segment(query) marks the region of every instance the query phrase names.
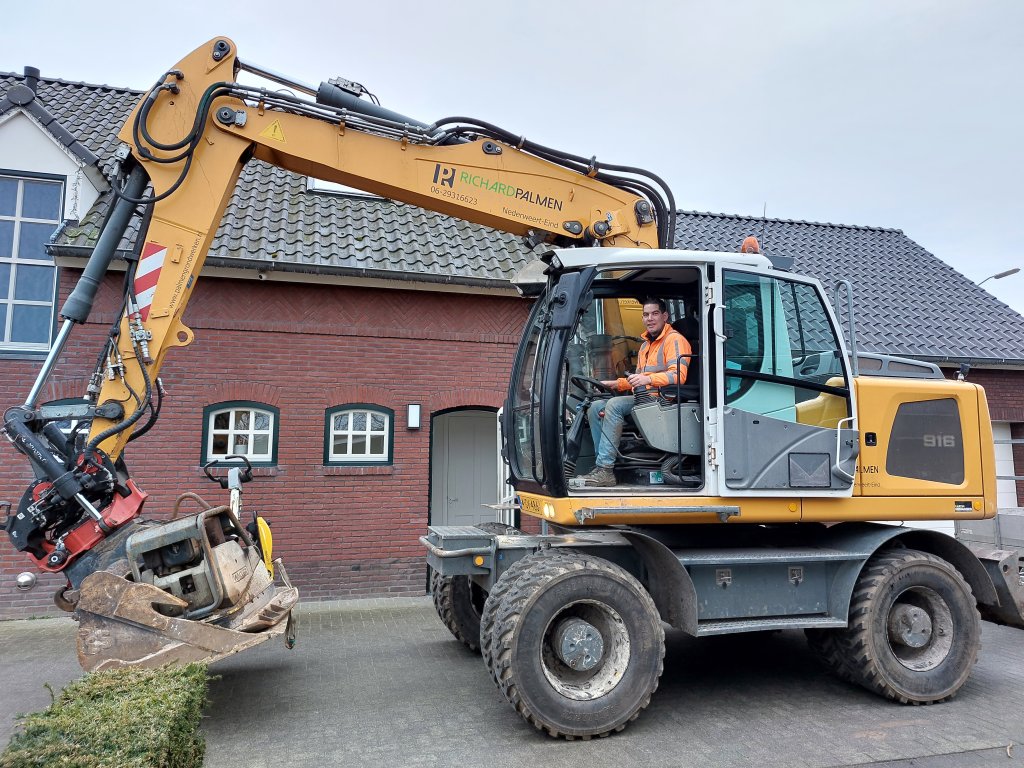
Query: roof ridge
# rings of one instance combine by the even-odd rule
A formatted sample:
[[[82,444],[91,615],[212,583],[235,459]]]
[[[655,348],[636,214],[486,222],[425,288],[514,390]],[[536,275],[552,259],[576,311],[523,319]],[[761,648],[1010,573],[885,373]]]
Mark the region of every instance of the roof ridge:
[[[121,93],[129,93],[139,95],[143,95],[145,91],[127,87],[115,86],[104,84],[89,83],[84,81],[77,81],[67,80],[60,78],[39,76],[38,80],[43,83],[85,87],[86,88],[111,91]],[[24,74],[15,72],[5,71],[0,71],[0,77],[12,77],[21,80],[25,80]]]
[[[748,220],[758,222],[764,221],[787,224],[800,224],[818,227],[823,227],[870,231],[887,232],[903,235],[903,231],[895,228],[867,225],[857,225],[827,222],[819,222],[807,220],[757,216],[753,215],[734,214],[680,209],[675,212],[681,214],[725,219]]]

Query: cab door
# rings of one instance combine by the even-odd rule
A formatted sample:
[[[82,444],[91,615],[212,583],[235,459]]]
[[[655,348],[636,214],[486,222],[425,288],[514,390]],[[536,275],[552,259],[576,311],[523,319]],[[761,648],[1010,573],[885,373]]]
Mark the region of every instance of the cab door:
[[[847,357],[834,315],[818,282],[765,270],[723,268],[717,276],[715,294],[718,300],[712,315],[716,350],[716,388],[718,409],[719,489],[720,495],[851,495],[859,443],[855,418],[856,410]]]
[[[536,304],[522,336],[513,369],[508,396],[503,411],[504,456],[509,461],[512,483],[516,490],[562,497],[568,493],[563,468],[563,446],[566,428],[563,397],[560,385],[566,358],[566,348],[583,307],[589,306],[592,299],[590,288],[596,274],[596,268],[588,268],[551,275],[547,288]]]

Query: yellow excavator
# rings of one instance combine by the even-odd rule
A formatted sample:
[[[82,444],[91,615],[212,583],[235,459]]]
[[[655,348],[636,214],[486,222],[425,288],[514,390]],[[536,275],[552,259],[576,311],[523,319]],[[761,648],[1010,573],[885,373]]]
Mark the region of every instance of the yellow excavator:
[[[242,523],[240,487],[250,476],[243,456],[208,473],[232,493],[228,502],[161,524],[141,517],[145,494],[131,481],[123,451],[159,414],[159,369],[168,350],[193,341],[182,315],[241,169],[251,158],[523,236],[541,254],[514,282],[535,303],[515,360],[502,417],[503,447],[519,510],[543,521],[543,534],[529,535],[505,525],[433,527],[423,536],[439,614],[456,638],[481,651],[492,679],[520,715],[553,737],[588,738],[622,730],[648,703],[662,673],[665,623],[695,636],[801,627],[817,655],[840,676],[902,703],[930,703],[951,698],[968,678],[979,647],[980,617],[1023,627],[1018,552],[973,552],[950,537],[891,524],[906,520],[987,518],[997,514],[993,440],[984,391],[967,381],[946,381],[936,366],[857,351],[849,284],[836,289],[836,306],[845,309],[849,341],[820,282],[791,273],[751,242],[733,254],[672,250],[675,223],[672,193],[655,174],[551,149],[477,119],[454,117],[425,124],[378,106],[357,83],[335,80],[312,87],[240,59],[232,40],[215,37],[166,72],[136,107],[118,136],[124,144],[114,206],[82,277],[60,312],[64,322],[28,398],[5,413],[3,431],[30,461],[37,476],[6,525],[9,537],[42,568],[69,578],[57,601],[80,616],[79,655],[86,668],[216,658],[284,633],[298,594],[273,558],[267,522]],[[136,215],[144,217],[126,283],[123,317],[107,340],[80,413],[37,405],[38,395],[76,324],[83,323],[122,235]],[[689,343],[690,352],[660,366],[672,384],[611,393],[607,381],[632,375],[648,344],[637,318],[654,307]],[[634,398],[613,442],[603,429],[613,393]],[[610,451],[611,479],[598,487],[584,480]],[[89,425],[88,433],[64,434],[55,423],[71,417]],[[273,89],[239,84],[242,70],[276,83]]]

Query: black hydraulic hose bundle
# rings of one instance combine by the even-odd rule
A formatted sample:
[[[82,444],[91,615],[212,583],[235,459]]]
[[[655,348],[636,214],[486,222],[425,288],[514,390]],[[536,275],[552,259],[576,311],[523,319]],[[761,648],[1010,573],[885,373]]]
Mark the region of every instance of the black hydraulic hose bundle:
[[[675,202],[670,187],[656,174],[636,167],[612,164],[597,163],[595,158],[586,158],[550,148],[516,135],[487,122],[463,116],[444,117],[430,127],[434,129],[447,125],[465,123],[445,132],[445,135],[459,135],[467,132],[480,133],[496,139],[541,158],[620,188],[633,189],[643,189],[659,213],[659,239],[664,247],[673,247],[675,225]],[[664,193],[664,197],[643,181],[619,177],[614,173],[626,173],[651,179]]]
[[[126,386],[138,406],[128,417],[92,438],[85,446],[84,455],[87,461],[92,460],[97,446],[106,439],[123,431],[133,425],[142,418],[147,408],[151,408],[153,387],[141,348],[136,340],[132,338],[132,345],[145,386],[142,399],[125,381]],[[122,316],[130,303],[135,304],[134,287],[134,277],[138,262],[134,260],[126,274],[124,300],[122,304]],[[101,368],[104,364],[103,358],[107,356],[112,348],[116,350],[116,340],[120,332],[120,318],[111,330],[107,347],[97,366]],[[138,437],[153,426],[159,413],[159,407],[152,414],[150,419],[144,427],[142,432],[133,436]]]
[[[675,202],[670,186],[654,173],[632,166],[598,163],[596,158],[587,158],[547,147],[482,120],[459,116],[443,118],[429,126],[373,104],[365,104],[353,95],[342,101],[319,94],[315,103],[292,95],[223,81],[211,84],[202,95],[190,131],[177,142],[163,143],[154,139],[147,128],[149,114],[161,91],[176,93],[178,88],[174,81],[167,82],[168,77],[180,78],[180,72],[171,70],[152,88],[135,116],[132,127],[133,140],[140,155],[155,162],[170,164],[184,160],[185,164],[177,181],[161,195],[148,198],[127,198],[122,191],[114,191],[118,196],[138,204],[151,204],[166,198],[179,188],[189,172],[195,148],[201,139],[212,101],[220,96],[231,95],[243,100],[247,99],[274,108],[332,122],[342,121],[353,115],[379,123],[379,129],[400,127],[410,133],[417,133],[434,145],[466,140],[465,133],[493,138],[539,158],[618,188],[640,195],[650,202],[655,211],[659,240],[663,247],[672,247],[675,235]],[[149,147],[164,152],[184,151],[169,157],[156,157]]]

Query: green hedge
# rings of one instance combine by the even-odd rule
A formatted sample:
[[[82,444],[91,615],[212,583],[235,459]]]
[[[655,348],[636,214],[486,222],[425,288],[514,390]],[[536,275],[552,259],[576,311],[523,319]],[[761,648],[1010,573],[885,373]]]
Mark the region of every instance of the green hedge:
[[[0,758],[0,768],[198,768],[202,764],[205,744],[198,727],[207,697],[207,674],[205,665],[192,664],[184,667],[149,670],[125,669],[90,674],[68,685],[46,711],[23,716],[21,726]]]

